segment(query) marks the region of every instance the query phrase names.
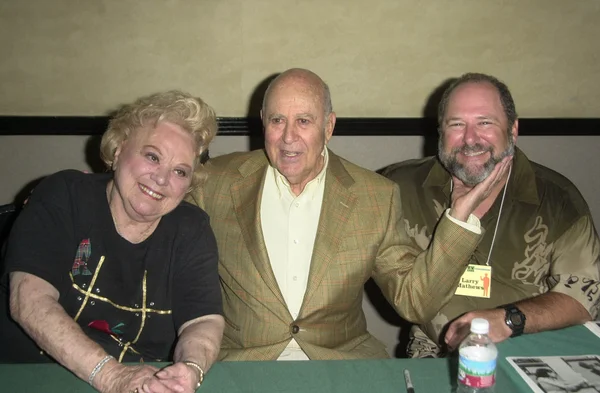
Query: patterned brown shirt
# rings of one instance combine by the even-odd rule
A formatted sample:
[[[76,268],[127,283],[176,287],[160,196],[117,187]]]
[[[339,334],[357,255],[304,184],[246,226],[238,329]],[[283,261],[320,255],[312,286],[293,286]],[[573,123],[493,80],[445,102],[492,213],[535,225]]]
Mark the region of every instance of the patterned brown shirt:
[[[435,355],[438,349],[435,345],[444,326],[455,317],[472,310],[490,308],[528,298],[550,291],[564,293],[579,301],[590,313],[593,318],[597,317],[600,300],[599,264],[600,244],[587,204],[575,186],[565,177],[550,169],[528,160],[524,153],[517,149],[490,261],[492,269],[491,294],[490,299],[454,295],[433,320],[417,329],[413,328],[413,334],[417,339],[413,340],[408,353],[417,356]],[[422,159],[406,161],[387,168],[384,175],[398,183],[400,187],[405,227],[417,246],[424,250],[428,246],[437,222],[450,202],[450,175],[434,156]],[[487,260],[500,207],[500,195],[490,209],[480,220],[485,233],[469,263],[485,265]]]

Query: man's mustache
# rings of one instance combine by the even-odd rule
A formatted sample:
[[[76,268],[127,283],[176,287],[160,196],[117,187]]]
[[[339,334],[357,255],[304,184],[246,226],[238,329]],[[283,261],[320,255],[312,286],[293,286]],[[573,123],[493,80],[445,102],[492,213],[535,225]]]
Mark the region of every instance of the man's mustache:
[[[476,152],[487,151],[492,152],[492,149],[493,150],[491,146],[485,147],[483,145],[479,144],[474,144],[476,145],[464,145],[460,147],[454,148],[452,151],[453,154],[460,153],[472,153]]]

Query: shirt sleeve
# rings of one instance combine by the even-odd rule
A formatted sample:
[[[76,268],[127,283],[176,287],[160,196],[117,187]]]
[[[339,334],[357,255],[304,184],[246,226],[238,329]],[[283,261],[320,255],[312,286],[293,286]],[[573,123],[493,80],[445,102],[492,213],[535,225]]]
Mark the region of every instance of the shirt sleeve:
[[[589,214],[580,218],[556,240],[554,245],[553,256],[550,274],[550,280],[555,282],[550,291],[567,294],[582,304],[594,320],[598,315],[598,309],[600,302],[600,242]]]
[[[222,314],[222,302],[218,269],[218,254],[216,240],[206,214],[193,216],[192,229],[186,232],[186,237],[179,239],[182,252],[177,254],[179,259],[176,263],[176,270],[173,283],[174,293],[173,315],[176,329],[177,331],[186,322],[202,316],[214,314]]]
[[[449,213],[450,209],[446,209],[445,214],[448,219],[454,223],[474,233],[479,235],[482,233],[480,221],[474,214],[470,214],[466,223],[453,217]]]
[[[430,321],[437,313],[453,296],[458,282],[466,267],[471,256],[482,236],[455,224],[443,215],[435,229],[430,246],[424,250],[416,249],[405,228],[400,199],[399,187],[395,184],[391,197],[387,224],[384,237],[379,247],[376,261],[373,272],[373,278],[388,300],[402,317],[413,323],[424,323]]]
[[[7,248],[6,261],[7,273],[19,271],[32,274],[48,282],[61,292],[68,283],[68,272],[73,262],[74,255],[73,242],[74,234],[71,203],[71,198],[64,174],[58,173],[45,179],[36,187],[29,200],[17,218],[10,234]]]

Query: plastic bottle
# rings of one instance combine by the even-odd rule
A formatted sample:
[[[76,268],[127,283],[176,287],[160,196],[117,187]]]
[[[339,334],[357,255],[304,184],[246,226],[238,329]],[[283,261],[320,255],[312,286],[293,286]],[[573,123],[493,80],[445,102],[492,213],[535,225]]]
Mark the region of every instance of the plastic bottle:
[[[459,347],[459,362],[457,386],[456,393],[494,393],[496,363],[498,351],[495,345],[488,336],[489,330],[489,323],[486,319],[476,318],[472,320],[470,329],[471,333],[465,338]]]

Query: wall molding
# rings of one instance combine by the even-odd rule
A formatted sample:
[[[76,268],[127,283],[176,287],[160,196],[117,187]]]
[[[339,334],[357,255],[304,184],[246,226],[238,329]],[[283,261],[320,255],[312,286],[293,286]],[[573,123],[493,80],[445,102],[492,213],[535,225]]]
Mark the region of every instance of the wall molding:
[[[106,129],[109,117],[105,116],[0,116],[0,135],[101,135]],[[436,133],[436,120],[431,118],[342,118],[337,119],[334,135],[357,136],[372,136],[397,135],[401,136],[420,135],[431,135]],[[600,135],[600,118],[521,118],[519,122],[519,135],[524,136],[596,136]],[[219,135],[234,135],[238,136],[253,135],[260,135],[262,131],[262,126],[259,118],[251,117],[223,117],[218,119],[219,123]]]

